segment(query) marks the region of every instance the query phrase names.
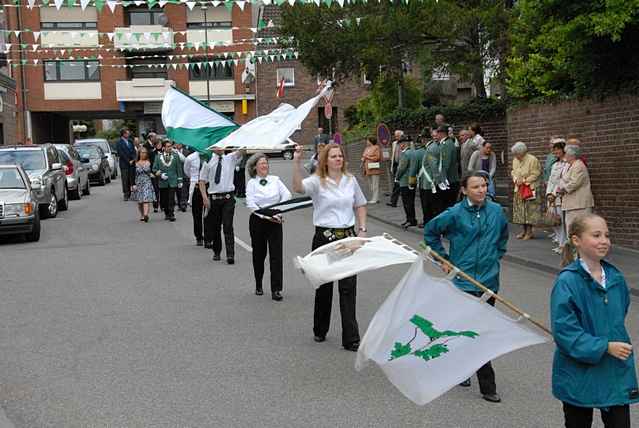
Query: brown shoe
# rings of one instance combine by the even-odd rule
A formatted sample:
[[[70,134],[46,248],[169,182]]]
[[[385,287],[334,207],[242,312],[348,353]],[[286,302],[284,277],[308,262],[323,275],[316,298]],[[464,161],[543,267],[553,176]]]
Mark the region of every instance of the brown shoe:
[[[527,235],[525,234],[527,233],[523,232],[521,233],[517,235],[516,234],[516,239],[522,239]]]

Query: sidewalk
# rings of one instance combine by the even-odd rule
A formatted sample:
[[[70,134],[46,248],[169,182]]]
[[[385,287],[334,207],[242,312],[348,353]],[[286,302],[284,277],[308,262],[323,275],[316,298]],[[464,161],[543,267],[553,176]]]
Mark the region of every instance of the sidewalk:
[[[547,231],[542,229],[534,229],[535,239],[526,241],[517,240],[514,236],[521,231],[518,225],[510,225],[510,238],[508,244],[508,250],[503,260],[546,272],[554,275],[559,272],[560,256],[551,251],[554,246],[552,242],[548,237]],[[623,272],[633,295],[639,296],[639,251],[614,246],[608,259]],[[397,208],[386,206],[386,196],[379,204],[368,205],[368,214],[371,218],[398,228],[405,220],[404,212],[400,200]],[[414,232],[419,239],[423,237],[423,230],[416,227],[411,227],[407,230]],[[421,218],[421,209],[417,208],[417,214],[418,222]],[[418,197],[415,204],[419,207]]]

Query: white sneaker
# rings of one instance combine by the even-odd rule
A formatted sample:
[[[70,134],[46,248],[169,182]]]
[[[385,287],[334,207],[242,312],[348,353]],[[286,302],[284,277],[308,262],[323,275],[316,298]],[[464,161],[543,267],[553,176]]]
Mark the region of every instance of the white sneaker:
[[[376,200],[370,200],[372,201],[368,201],[367,204],[376,204],[379,202]]]
[[[561,254],[562,252],[562,248],[560,247],[555,247],[557,248],[553,248],[552,251],[557,254]]]

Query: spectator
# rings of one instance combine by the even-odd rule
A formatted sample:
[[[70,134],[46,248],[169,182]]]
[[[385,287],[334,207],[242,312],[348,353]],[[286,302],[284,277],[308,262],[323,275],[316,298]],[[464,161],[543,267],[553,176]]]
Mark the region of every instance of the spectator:
[[[460,154],[460,158],[461,168],[462,172],[467,171],[470,158],[473,152],[477,150],[481,147],[484,140],[481,134],[482,132],[481,127],[476,123],[472,123],[467,133],[467,139],[461,146]]]
[[[328,135],[324,133],[324,131],[323,127],[318,127],[318,131],[316,136],[314,137],[313,142],[314,150],[316,154],[318,151],[318,145],[321,143],[328,144],[329,140],[329,136]]]
[[[371,200],[367,202],[370,204],[376,204],[379,200],[379,180],[381,172],[381,167],[382,153],[375,137],[369,136],[367,139],[366,147],[361,158],[364,176],[366,176],[368,180],[371,194]]]
[[[130,133],[129,129],[122,129],[120,132],[120,139],[117,144],[117,150],[122,184],[123,198],[125,201],[129,201],[132,186],[134,185],[135,175],[135,164],[137,156],[135,147],[129,139]]]
[[[496,156],[492,149],[492,145],[490,142],[484,141],[480,150],[474,151],[469,160],[468,172],[477,171],[483,171],[487,173],[488,177],[488,194],[493,200],[496,194],[495,189],[494,176],[496,171],[497,163]]]
[[[544,165],[543,176],[543,180],[545,184],[548,183],[551,173],[553,164],[558,160],[555,154],[554,148],[554,144],[562,141],[565,143],[564,139],[557,136],[551,136],[550,140],[549,147],[550,152],[546,156]]]
[[[584,162],[580,159],[581,153],[579,146],[573,145],[566,145],[565,150],[565,159],[568,164],[568,166],[560,181],[558,193],[562,195],[562,210],[564,213],[565,224],[566,230],[569,230],[572,223],[579,215],[591,213],[594,205],[594,199],[591,190],[591,185],[588,170]]]
[[[393,182],[393,187],[391,193],[390,202],[386,204],[392,207],[396,207],[400,194],[400,190],[399,183],[395,179],[401,155],[402,150],[401,146],[401,142],[404,134],[402,130],[395,130],[394,135],[394,140],[391,145],[391,167],[390,174],[392,178]]]
[[[564,159],[565,155],[564,149],[566,144],[562,141],[557,141],[553,146],[553,154],[558,160],[553,164],[550,176],[549,176],[546,188],[547,214],[551,218],[558,218],[557,224],[554,228],[554,235],[552,239],[558,246],[552,250],[557,254],[561,254],[564,246],[567,240],[566,235],[566,231],[561,207],[562,203],[562,197],[559,191],[559,186],[560,180],[567,170],[568,164]]]
[[[536,157],[527,152],[527,146],[522,142],[518,142],[513,145],[511,150],[514,156],[512,170],[512,178],[514,183],[513,214],[513,223],[523,225],[523,232],[516,236],[517,239],[527,240],[533,238],[533,225],[538,224],[541,218],[539,198],[537,194],[538,188],[538,181],[542,171],[539,161]]]

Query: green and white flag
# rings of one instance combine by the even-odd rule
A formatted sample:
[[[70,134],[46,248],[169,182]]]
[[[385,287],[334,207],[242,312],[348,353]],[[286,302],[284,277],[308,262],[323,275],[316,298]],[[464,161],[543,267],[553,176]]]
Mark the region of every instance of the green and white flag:
[[[165,94],[162,106],[162,120],[168,136],[172,140],[190,147],[200,152],[204,152],[209,147],[215,144],[239,128],[239,125],[213,109],[204,105],[197,100],[171,86]]]
[[[433,277],[425,273],[422,260],[417,260],[389,296],[374,316],[360,344],[355,366],[360,371],[369,359],[376,362],[387,377],[405,396],[417,404],[423,405],[433,400],[471,376],[488,361],[517,349],[546,342],[548,338],[533,330],[526,320],[513,320],[481,300],[461,291],[448,280]]]

